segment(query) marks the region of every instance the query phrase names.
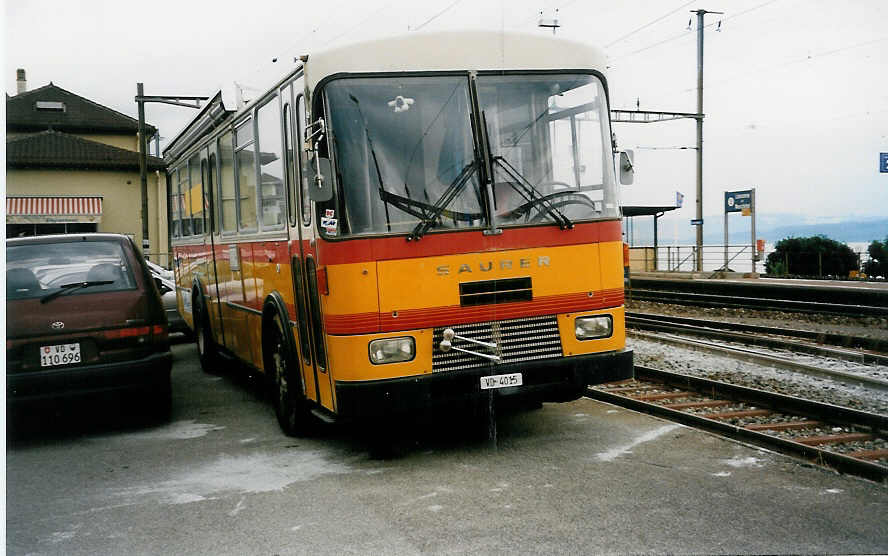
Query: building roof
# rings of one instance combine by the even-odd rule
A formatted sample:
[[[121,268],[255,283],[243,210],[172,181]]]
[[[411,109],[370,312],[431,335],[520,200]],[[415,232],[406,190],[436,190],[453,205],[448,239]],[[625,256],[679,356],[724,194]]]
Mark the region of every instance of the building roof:
[[[7,152],[6,156],[8,168],[74,168],[139,170],[139,153],[88,140],[69,134],[51,130],[7,140]],[[164,164],[162,159],[152,156],[147,156],[147,170],[164,170]]]
[[[20,132],[39,131],[50,129],[69,132],[112,132],[135,134],[138,130],[138,120],[49,83],[48,85],[11,97],[7,94],[6,105],[7,130]],[[146,135],[153,135],[157,131],[155,127],[146,124]],[[42,106],[38,110],[38,101]]]

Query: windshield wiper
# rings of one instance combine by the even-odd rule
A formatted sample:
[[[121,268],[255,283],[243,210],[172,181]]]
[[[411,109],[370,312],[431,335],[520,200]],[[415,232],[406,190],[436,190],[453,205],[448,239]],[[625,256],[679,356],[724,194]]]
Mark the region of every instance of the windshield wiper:
[[[47,303],[58,297],[72,292],[76,290],[95,286],[106,285],[114,283],[114,280],[95,280],[93,281],[89,281],[70,283],[64,284],[60,286],[60,289],[41,298],[40,301],[43,304]]]
[[[573,224],[570,219],[566,216],[552,203],[548,197],[543,194],[502,156],[495,156],[492,160],[496,163],[515,181],[507,183],[526,198],[528,202],[513,210],[512,213],[519,216],[530,210],[531,208],[541,205],[546,209],[545,214],[552,213],[554,219],[562,230],[573,228]]]
[[[477,171],[477,167],[474,161],[468,163],[446,189],[436,202],[427,212],[423,210],[423,214],[416,214],[421,220],[407,237],[407,241],[419,240],[438,219],[447,212],[447,207],[460,192],[473,174]],[[452,214],[462,215],[465,213],[453,213]],[[465,216],[473,216],[475,215],[469,214]]]

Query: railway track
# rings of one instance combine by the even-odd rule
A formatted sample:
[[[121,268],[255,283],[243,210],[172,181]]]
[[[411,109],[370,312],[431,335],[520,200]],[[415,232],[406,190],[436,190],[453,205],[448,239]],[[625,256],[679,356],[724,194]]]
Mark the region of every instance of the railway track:
[[[634,379],[598,385],[587,390],[588,397],[658,416],[800,457],[829,468],[879,481],[888,481],[888,416],[846,408],[736,385],[643,367],[636,366]]]
[[[709,307],[743,308],[765,310],[773,310],[831,315],[856,316],[888,317],[888,307],[881,305],[847,304],[813,301],[800,301],[796,300],[701,293],[682,292],[652,289],[646,289],[633,287],[628,294],[630,299],[663,303]]]
[[[735,342],[774,349],[779,349],[866,364],[888,365],[888,341],[879,339],[794,329],[788,329],[711,320],[634,312],[626,314],[627,325],[635,329],[689,335],[711,339]]]

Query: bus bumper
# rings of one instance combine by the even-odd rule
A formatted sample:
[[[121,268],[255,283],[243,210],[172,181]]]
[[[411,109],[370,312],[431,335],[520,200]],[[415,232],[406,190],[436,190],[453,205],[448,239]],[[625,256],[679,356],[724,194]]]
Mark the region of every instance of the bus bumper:
[[[587,385],[627,379],[634,376],[632,350],[583,355],[536,362],[532,366],[522,363],[461,371],[452,371],[393,379],[353,382],[336,381],[337,413],[341,418],[368,417],[425,410],[443,406],[469,405],[487,397],[491,392],[495,397],[557,402],[568,401],[579,398]],[[507,374],[521,372],[523,385],[481,391],[480,380],[483,376]]]

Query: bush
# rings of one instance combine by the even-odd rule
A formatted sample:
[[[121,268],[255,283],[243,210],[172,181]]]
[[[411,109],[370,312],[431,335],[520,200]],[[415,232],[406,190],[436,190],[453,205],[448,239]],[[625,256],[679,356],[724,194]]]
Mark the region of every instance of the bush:
[[[773,252],[768,255],[766,262],[766,270],[768,274],[807,276],[829,276],[848,277],[850,270],[859,270],[859,262],[857,254],[846,245],[821,235],[811,237],[799,238],[792,237],[781,240],[777,243]]]
[[[871,259],[864,264],[864,271],[868,276],[875,277],[888,277],[888,235],[883,242],[876,240],[871,243],[868,248],[868,253]]]

